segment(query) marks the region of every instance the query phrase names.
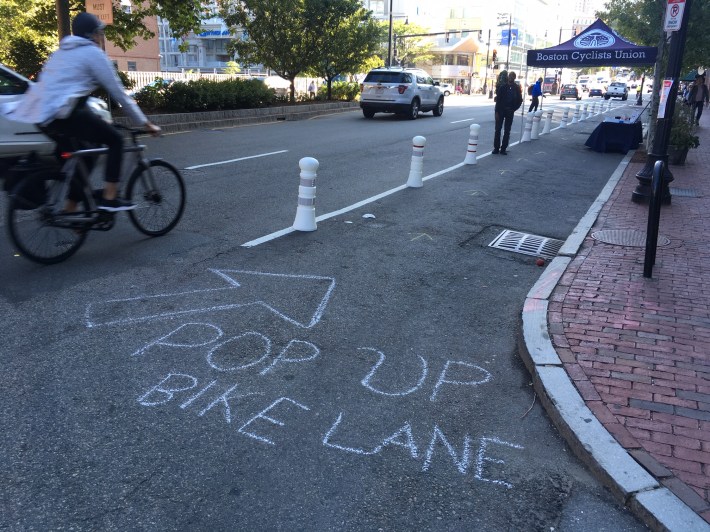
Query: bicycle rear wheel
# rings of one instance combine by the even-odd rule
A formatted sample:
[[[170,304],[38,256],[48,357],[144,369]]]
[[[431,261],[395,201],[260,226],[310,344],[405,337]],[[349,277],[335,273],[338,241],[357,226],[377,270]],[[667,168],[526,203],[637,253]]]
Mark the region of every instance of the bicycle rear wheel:
[[[22,180],[11,193],[7,213],[7,226],[10,237],[20,254],[35,262],[46,264],[53,264],[63,261],[75,253],[83,243],[90,225],[87,214],[89,203],[82,190],[76,211],[71,213],[53,214],[51,202],[57,200],[63,181],[40,175],[31,175]],[[63,197],[58,201],[64,201]]]
[[[149,165],[150,169],[144,165],[139,166],[128,179],[126,190],[126,199],[137,204],[135,209],[128,211],[130,220],[139,231],[150,236],[160,236],[165,234],[175,227],[182,215],[185,204],[185,185],[182,177],[177,169],[167,162],[160,160],[150,160]]]

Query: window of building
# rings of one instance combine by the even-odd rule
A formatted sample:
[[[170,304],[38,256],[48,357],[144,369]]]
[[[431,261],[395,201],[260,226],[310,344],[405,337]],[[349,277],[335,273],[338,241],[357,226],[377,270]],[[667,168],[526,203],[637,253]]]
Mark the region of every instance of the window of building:
[[[137,65],[135,61],[128,61],[127,64],[127,70],[130,71],[137,71]]]
[[[456,64],[459,66],[468,66],[470,57],[469,55],[459,54],[457,54],[457,60]]]

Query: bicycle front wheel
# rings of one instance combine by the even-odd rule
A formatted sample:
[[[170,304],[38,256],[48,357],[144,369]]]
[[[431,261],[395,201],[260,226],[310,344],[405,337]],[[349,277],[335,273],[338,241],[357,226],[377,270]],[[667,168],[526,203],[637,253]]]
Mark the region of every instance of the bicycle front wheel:
[[[59,190],[64,182],[41,175],[32,175],[22,180],[11,193],[7,213],[7,226],[10,238],[20,254],[35,262],[46,264],[53,264],[65,260],[77,251],[84,242],[89,225],[87,214],[89,204],[86,196],[82,191],[75,212],[54,214],[52,201],[64,201],[64,198],[59,198]]]
[[[149,236],[161,236],[172,230],[181,218],[185,204],[185,185],[182,177],[177,169],[167,162],[160,160],[150,160],[147,166],[141,165],[133,173],[128,180],[126,190],[126,199],[137,204],[136,208],[128,212],[131,221],[138,230]]]

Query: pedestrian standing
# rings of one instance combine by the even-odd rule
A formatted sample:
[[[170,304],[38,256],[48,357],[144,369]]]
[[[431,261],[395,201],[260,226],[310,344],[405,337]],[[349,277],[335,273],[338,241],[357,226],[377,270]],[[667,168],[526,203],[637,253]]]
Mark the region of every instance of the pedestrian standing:
[[[496,95],[495,112],[495,130],[493,154],[507,154],[507,147],[509,143],[510,133],[515,112],[519,109],[523,101],[521,88],[515,83],[516,75],[514,72],[509,72],[507,83],[498,86]],[[501,129],[503,129],[503,136],[501,142]]]
[[[310,99],[315,99],[316,95],[316,86],[314,80],[311,80],[311,81],[308,88],[309,94]]]
[[[703,112],[703,106],[710,101],[710,96],[708,88],[706,85],[704,76],[696,75],[694,84],[691,90],[689,99],[694,110],[693,114],[695,115],[694,122],[697,125]]]
[[[528,112],[536,111],[538,110],[539,100],[540,97],[544,97],[542,91],[542,84],[544,78],[540,77],[533,86],[531,92],[532,100]]]

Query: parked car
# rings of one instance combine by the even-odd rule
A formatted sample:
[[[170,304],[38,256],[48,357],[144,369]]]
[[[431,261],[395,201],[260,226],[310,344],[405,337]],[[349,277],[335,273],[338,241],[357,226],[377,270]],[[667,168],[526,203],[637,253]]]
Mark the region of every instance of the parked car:
[[[606,92],[604,95],[605,100],[616,97],[620,98],[624,101],[627,100],[629,90],[627,84],[623,82],[616,81],[611,83],[608,87]]]
[[[432,111],[435,116],[441,116],[444,108],[444,95],[428,73],[420,69],[396,68],[378,68],[370,71],[365,78],[361,87],[360,104],[365,118],[373,118],[375,113],[382,112],[402,114],[413,120],[417,118],[420,111],[424,112]]]
[[[576,100],[581,100],[582,96],[582,92],[579,86],[575,84],[564,84],[560,92],[560,100],[564,100],[568,98],[573,98]]]
[[[604,89],[602,85],[596,84],[589,88],[588,97],[593,97],[597,96],[599,97],[603,97],[604,93]]]
[[[33,152],[39,155],[51,155],[55,144],[34,125],[8,120],[0,113],[0,159],[10,161]],[[19,103],[32,82],[18,73],[0,63],[0,104],[11,106]],[[106,104],[101,100],[93,97],[88,100],[87,104],[107,121],[111,122],[111,117]]]
[[[441,91],[445,96],[448,96],[456,91],[453,85],[449,83],[441,83],[440,82],[439,87]]]

